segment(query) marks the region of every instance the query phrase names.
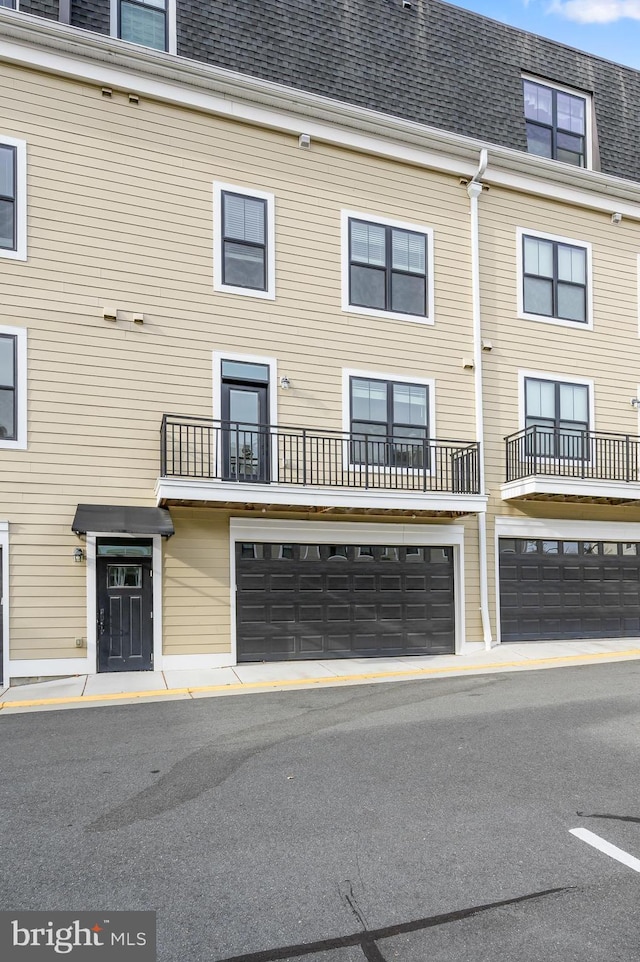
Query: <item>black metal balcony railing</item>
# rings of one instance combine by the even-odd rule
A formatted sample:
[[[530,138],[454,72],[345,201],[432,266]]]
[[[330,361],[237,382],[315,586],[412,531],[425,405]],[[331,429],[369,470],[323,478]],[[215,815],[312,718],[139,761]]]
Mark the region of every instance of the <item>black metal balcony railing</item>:
[[[267,425],[247,425],[196,417],[164,415],[161,429],[161,469],[163,477],[311,486],[479,494],[479,457],[477,442],[403,439],[292,427],[278,427]]]
[[[553,429],[533,425],[506,438],[506,481],[514,481],[533,476],[549,476],[582,479],[635,482],[640,481],[640,437],[629,435],[569,429]]]

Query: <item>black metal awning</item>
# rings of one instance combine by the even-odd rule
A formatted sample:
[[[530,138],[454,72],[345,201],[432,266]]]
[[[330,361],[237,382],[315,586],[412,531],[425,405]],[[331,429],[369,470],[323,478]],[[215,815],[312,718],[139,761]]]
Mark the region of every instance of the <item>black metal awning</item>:
[[[88,532],[141,535],[152,535],[159,534],[167,538],[174,534],[174,526],[168,509],[157,507],[142,507],[115,505],[95,505],[79,504],[72,525],[73,533],[84,534]]]

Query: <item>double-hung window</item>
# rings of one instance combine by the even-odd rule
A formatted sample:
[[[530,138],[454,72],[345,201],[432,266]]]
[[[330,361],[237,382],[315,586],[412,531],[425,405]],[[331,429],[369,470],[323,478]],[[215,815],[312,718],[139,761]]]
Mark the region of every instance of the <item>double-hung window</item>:
[[[274,243],[274,195],[234,187],[216,183],[214,204],[215,227],[214,286],[216,290],[262,297],[273,298],[275,294]]]
[[[525,427],[527,431],[527,454],[553,458],[586,460],[588,456],[588,434],[590,427],[590,407],[589,386],[584,384],[525,377],[524,384],[525,406]]]
[[[0,0],[0,7],[3,8],[15,10],[17,9],[17,0]]]
[[[0,448],[26,448],[26,330],[10,327],[0,327]]]
[[[27,224],[26,205],[26,142],[0,135],[0,258],[26,260],[27,254],[26,231]]]
[[[534,154],[582,167],[588,166],[587,157],[587,110],[588,102],[586,96],[572,93],[528,79],[523,79],[524,109],[528,152]]]
[[[429,229],[343,212],[344,271],[343,286],[343,309],[353,312],[388,316],[415,321],[432,322],[433,307],[431,294],[432,272],[432,233]]]
[[[159,50],[175,53],[175,0],[111,0],[112,10],[112,34],[126,41]]]
[[[589,307],[589,246],[520,231],[522,262],[522,311],[524,315],[586,325],[590,326]]]
[[[17,146],[0,143],[0,248],[4,250],[15,251],[17,244]]]
[[[416,468],[426,468],[429,463],[429,385],[352,376],[349,381],[350,409],[351,459],[352,464]]]

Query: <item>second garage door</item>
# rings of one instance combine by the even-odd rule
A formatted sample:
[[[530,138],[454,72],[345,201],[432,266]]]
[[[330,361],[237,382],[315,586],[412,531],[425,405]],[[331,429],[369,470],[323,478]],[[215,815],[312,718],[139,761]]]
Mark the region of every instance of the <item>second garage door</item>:
[[[453,549],[449,547],[430,547],[240,543],[236,544],[237,612],[237,642],[239,662],[447,653],[454,651],[454,604]]]
[[[500,592],[502,641],[512,641],[630,637],[640,637],[640,545],[636,543],[526,539],[500,539]]]

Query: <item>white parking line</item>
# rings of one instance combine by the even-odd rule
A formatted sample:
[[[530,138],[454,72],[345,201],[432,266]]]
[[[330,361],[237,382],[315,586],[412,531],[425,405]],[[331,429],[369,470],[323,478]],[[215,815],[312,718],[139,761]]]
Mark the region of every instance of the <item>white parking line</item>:
[[[640,873],[640,860],[631,855],[597,835],[583,828],[570,829],[570,833],[598,850],[622,863],[635,871]]]

